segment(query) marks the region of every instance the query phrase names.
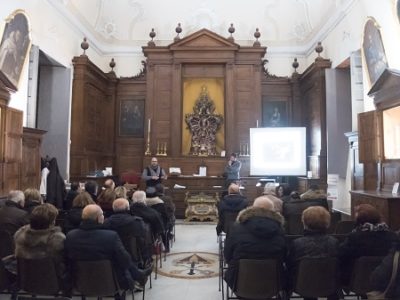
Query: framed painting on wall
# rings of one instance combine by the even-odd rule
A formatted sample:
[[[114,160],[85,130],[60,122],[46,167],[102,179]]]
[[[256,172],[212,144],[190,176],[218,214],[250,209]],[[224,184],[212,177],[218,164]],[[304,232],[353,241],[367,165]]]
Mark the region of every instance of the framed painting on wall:
[[[145,136],[144,135],[144,99],[136,100],[121,100],[120,105],[119,136],[141,137]]]
[[[263,100],[262,111],[262,123],[263,127],[283,127],[288,125],[287,106],[287,102],[285,101],[271,101]]]
[[[15,11],[8,19],[5,27],[0,45],[0,78],[9,89],[18,90],[18,83],[21,76],[22,69],[31,43],[29,35],[29,30],[28,19],[22,11]]]
[[[362,50],[364,62],[367,69],[370,85],[372,86],[377,80],[383,72],[388,66],[380,31],[379,26],[373,18],[369,18],[364,27],[364,33],[362,46]]]

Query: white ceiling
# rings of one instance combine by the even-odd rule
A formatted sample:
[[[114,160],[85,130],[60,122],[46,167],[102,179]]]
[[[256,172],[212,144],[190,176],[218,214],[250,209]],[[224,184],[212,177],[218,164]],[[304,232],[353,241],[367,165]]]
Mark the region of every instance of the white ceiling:
[[[203,28],[207,28],[225,37],[229,37],[228,28],[232,22],[235,28],[234,39],[239,45],[252,45],[255,39],[253,34],[258,27],[261,34],[260,41],[262,45],[269,48],[269,52],[305,55],[312,51],[317,41],[323,40],[330,31],[345,15],[356,0],[196,0],[48,0],[67,20],[73,26],[89,39],[90,44],[101,54],[123,54],[141,51],[141,46],[146,45],[149,40],[149,33],[153,27],[156,33],[155,41],[157,45],[167,45],[171,43],[176,35],[175,29],[178,23],[182,24],[181,38]]]

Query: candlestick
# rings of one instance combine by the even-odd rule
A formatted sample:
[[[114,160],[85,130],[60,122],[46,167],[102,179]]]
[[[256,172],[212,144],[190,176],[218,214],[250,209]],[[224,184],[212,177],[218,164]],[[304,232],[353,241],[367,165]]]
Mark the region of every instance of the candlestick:
[[[151,132],[151,120],[149,117],[148,122],[148,132]]]

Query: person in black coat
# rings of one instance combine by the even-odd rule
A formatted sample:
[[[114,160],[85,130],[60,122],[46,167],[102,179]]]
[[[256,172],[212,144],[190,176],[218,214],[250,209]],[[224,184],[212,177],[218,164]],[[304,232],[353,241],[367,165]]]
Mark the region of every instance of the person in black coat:
[[[379,266],[372,272],[370,279],[371,286],[373,287],[373,290],[378,291],[384,292],[386,289],[391,279],[392,274],[393,270],[393,265],[394,255],[396,251],[400,251],[400,235],[397,239],[394,246],[390,252],[383,260]],[[399,264],[396,277],[394,282],[389,290],[388,289],[387,297],[390,297],[392,299],[400,299],[400,260]]]
[[[97,260],[110,260],[115,270],[121,288],[126,289],[133,287],[133,280],[142,281],[151,273],[151,269],[143,271],[138,269],[132,261],[130,255],[125,249],[116,231],[108,230],[103,227],[104,217],[103,213],[100,207],[94,204],[90,204],[83,209],[82,216],[82,222],[79,228],[71,231],[67,234],[65,244],[66,257],[70,266],[76,261]]]
[[[68,191],[64,200],[64,202],[63,209],[68,211],[69,210],[72,208],[72,203],[76,196],[78,196],[79,192],[79,183],[77,182],[72,182],[70,186],[70,190]]]
[[[6,230],[12,237],[16,231],[21,227],[29,223],[29,216],[27,212],[23,209],[25,201],[24,194],[22,191],[17,190],[13,190],[9,192],[8,198],[6,201],[4,206],[0,208],[0,229]]]
[[[228,189],[228,195],[224,196],[218,204],[218,213],[219,219],[216,228],[217,235],[220,235],[223,230],[225,219],[225,215],[227,212],[238,213],[242,210],[248,206],[247,198],[240,194],[240,188],[238,184],[232,183]]]
[[[381,217],[376,208],[368,204],[362,204],[355,207],[355,214],[356,228],[349,234],[344,242],[339,246],[339,256],[342,278],[342,282],[345,286],[349,284],[354,263],[357,258],[364,256],[386,256],[393,245],[397,238],[396,234],[389,230],[388,226],[385,223],[381,221]]]
[[[289,278],[289,282],[294,286],[294,282],[297,272],[297,267],[301,260],[301,259],[310,257],[314,258],[325,257],[337,257],[339,245],[337,239],[327,234],[328,227],[329,229],[331,217],[329,213],[325,208],[318,206],[310,207],[303,211],[302,220],[304,227],[304,236],[296,239],[292,243],[289,247],[288,257],[287,262]],[[337,295],[333,295],[327,298],[330,299],[337,299]],[[315,298],[303,298],[310,300]]]
[[[47,187],[46,202],[54,205],[59,209],[63,209],[63,203],[66,193],[65,184],[64,180],[60,174],[58,166],[57,159],[56,158],[52,158],[49,163],[49,173],[47,177]]]
[[[224,255],[225,259],[228,264],[228,268],[225,274],[225,280],[230,287],[234,287],[238,264],[239,259],[258,259],[275,258],[284,260],[286,251],[285,235],[283,228],[283,217],[278,213],[274,211],[274,205],[270,200],[263,197],[259,197],[254,202],[253,206],[247,208],[241,211],[238,216],[237,221],[232,227],[230,233],[227,237],[225,242]]]
[[[162,220],[160,214],[155,210],[147,206],[145,201],[146,199],[146,193],[143,191],[135,191],[132,197],[132,203],[130,207],[130,211],[132,215],[137,216],[142,218],[144,222],[148,223],[150,225],[153,237],[162,236],[164,233],[164,228]]]
[[[145,226],[142,218],[135,216],[131,216],[129,209],[129,201],[123,198],[117,198],[113,203],[113,209],[114,213],[110,217],[106,219],[104,223],[104,227],[117,232],[125,248],[130,254],[134,253],[135,249],[131,249],[131,238],[135,237],[138,244],[138,248],[140,253],[143,257],[150,257],[149,250],[145,248]],[[135,260],[139,258],[132,257],[135,263],[141,263],[137,260]]]

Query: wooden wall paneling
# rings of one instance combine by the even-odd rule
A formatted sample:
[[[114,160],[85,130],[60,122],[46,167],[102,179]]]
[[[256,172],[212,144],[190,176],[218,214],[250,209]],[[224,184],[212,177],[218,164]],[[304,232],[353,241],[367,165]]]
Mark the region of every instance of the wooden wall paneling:
[[[3,141],[2,146],[2,155],[1,159],[3,172],[2,191],[2,196],[6,196],[10,190],[20,189],[21,164],[22,160],[22,133],[23,129],[22,125],[23,119],[23,112],[9,107],[1,107],[1,115],[2,137]]]
[[[72,178],[78,176],[86,175],[90,172],[110,166],[112,167],[114,162],[114,146],[115,102],[115,89],[116,81],[113,72],[106,74],[102,71],[89,60],[87,56],[82,55],[73,59],[74,69],[71,127],[71,163],[70,174]]]
[[[34,188],[39,189],[40,185],[41,175],[41,147],[43,136],[46,131],[42,130],[31,128],[23,127],[22,150],[21,176],[20,180],[21,184],[20,189],[24,190],[27,188]]]
[[[309,159],[308,164],[308,169],[313,171],[313,176],[316,176],[321,179],[321,182],[326,182],[327,176],[327,143],[326,120],[326,99],[325,76],[325,69],[331,67],[331,63],[329,60],[318,57],[315,61],[300,77],[300,88],[302,92],[303,107],[306,109],[303,114],[305,126],[307,127],[308,143],[308,155]]]
[[[182,137],[181,134],[176,134],[182,132],[181,127],[181,121],[183,117],[182,112],[182,77],[183,69],[182,64],[178,63],[174,63],[172,70],[172,83],[171,90],[172,88],[171,101],[170,117],[171,123],[170,130],[170,138],[168,142],[168,154],[174,157],[180,156],[181,154]]]
[[[119,174],[126,171],[134,171],[140,173],[143,167],[143,157],[145,150],[145,145],[147,134],[144,127],[147,126],[147,119],[144,118],[143,137],[125,136],[120,136],[119,133],[120,111],[121,101],[128,100],[140,100],[144,101],[144,106],[146,103],[146,85],[145,74],[141,74],[137,76],[128,78],[123,78],[118,81],[116,102],[115,141],[115,174]],[[144,115],[145,111],[143,111]]]

